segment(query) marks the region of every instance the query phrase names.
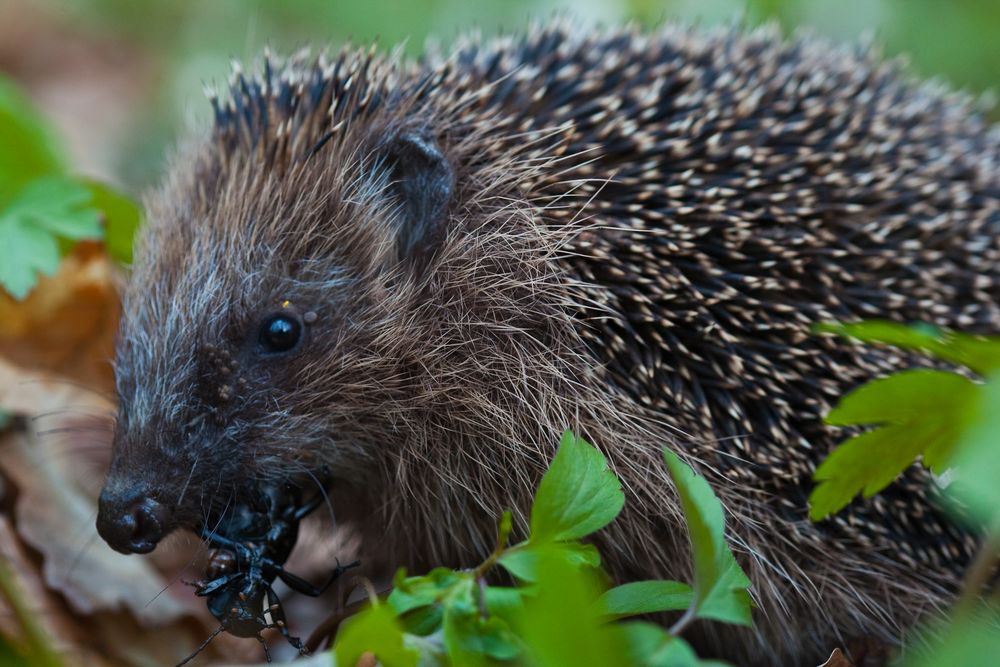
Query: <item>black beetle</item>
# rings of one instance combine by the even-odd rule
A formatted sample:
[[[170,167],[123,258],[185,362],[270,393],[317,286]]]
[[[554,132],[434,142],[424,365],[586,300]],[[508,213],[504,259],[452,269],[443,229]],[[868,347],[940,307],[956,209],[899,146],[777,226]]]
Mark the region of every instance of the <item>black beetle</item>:
[[[224,630],[238,637],[255,638],[262,643],[268,663],[272,659],[260,633],[264,630],[275,627],[299,652],[305,652],[302,642],[288,632],[281,603],[272,586],[275,579],[280,579],[293,590],[312,597],[320,596],[343,572],[359,563],[342,566],[339,562],[327,582],[319,587],[285,570],[283,566],[295,545],[300,521],[321,504],[324,497],[320,493],[305,503],[300,503],[300,491],[296,486],[286,485],[265,488],[262,495],[254,504],[241,504],[231,508],[210,528],[203,526],[200,531],[202,538],[213,547],[206,570],[206,580],[191,583],[197,587],[196,595],[207,598],[207,608],[220,622],[220,626],[189,656],[179,663],[178,667],[185,664],[201,652],[215,636]]]

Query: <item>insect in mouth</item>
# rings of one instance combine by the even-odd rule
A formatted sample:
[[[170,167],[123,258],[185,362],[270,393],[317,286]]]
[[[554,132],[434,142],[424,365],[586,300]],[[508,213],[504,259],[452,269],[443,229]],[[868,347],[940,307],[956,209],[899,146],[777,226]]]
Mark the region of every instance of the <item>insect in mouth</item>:
[[[221,624],[193,653],[179,663],[178,667],[192,660],[223,630],[239,637],[255,638],[263,645],[267,662],[272,660],[261,634],[263,630],[276,628],[291,645],[303,653],[305,649],[301,641],[289,633],[281,602],[273,588],[274,580],[279,579],[295,591],[314,598],[321,595],[343,572],[360,564],[356,562],[343,566],[338,561],[329,579],[318,587],[283,568],[297,540],[300,521],[324,501],[321,493],[302,504],[298,487],[288,484],[281,487],[268,487],[256,503],[237,505],[211,528],[201,527],[201,537],[212,547],[206,572],[206,580],[190,583],[196,587],[196,595],[206,598],[208,609]]]

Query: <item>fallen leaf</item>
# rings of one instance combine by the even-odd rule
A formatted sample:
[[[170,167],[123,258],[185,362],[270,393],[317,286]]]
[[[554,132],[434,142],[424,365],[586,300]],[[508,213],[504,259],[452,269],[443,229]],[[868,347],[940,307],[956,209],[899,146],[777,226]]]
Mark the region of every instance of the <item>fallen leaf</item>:
[[[43,570],[47,585],[61,592],[76,611],[87,615],[104,610],[128,609],[146,624],[163,625],[195,610],[186,608],[169,590],[161,594],[168,582],[142,557],[122,555],[107,548],[95,531],[96,506],[93,499],[82,493],[65,473],[74,462],[60,463],[59,459],[67,460],[66,452],[46,445],[46,439],[33,438],[28,434],[12,433],[2,440],[3,461],[0,466],[19,489],[16,510],[17,529],[24,540],[44,556]]]
[[[0,289],[0,355],[7,360],[27,369],[50,371],[109,395],[114,391],[111,361],[120,312],[113,265],[100,244],[85,242],[79,244],[63,260],[55,276],[41,278],[38,285],[24,301],[17,301]]]
[[[112,415],[116,408],[109,395],[98,392],[78,383],[43,370],[32,370],[7,361],[0,355],[0,411],[31,418],[43,418],[69,412],[82,415]]]

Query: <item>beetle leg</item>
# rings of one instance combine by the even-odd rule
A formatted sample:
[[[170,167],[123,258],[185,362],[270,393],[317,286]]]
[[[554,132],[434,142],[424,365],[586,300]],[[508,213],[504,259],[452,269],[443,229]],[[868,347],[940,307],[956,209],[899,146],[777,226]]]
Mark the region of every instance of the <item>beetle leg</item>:
[[[198,588],[195,593],[198,596],[208,596],[231,582],[238,577],[243,576],[243,572],[234,572],[215,579],[206,583]]]
[[[271,663],[272,661],[271,655],[267,644],[263,638],[259,635],[256,637],[262,646],[265,654],[265,658],[267,663]]]
[[[272,563],[270,564],[275,568],[276,576],[293,590],[302,594],[312,597],[317,597],[323,594],[332,584],[338,578],[346,571],[351,568],[360,566],[360,561],[356,561],[346,566],[340,564],[338,559],[337,565],[326,582],[318,587],[315,586],[297,575],[293,574],[282,567]]]
[[[288,630],[280,600],[278,596],[270,585],[265,584],[265,601],[264,619],[270,627],[276,628],[289,643],[301,653],[305,653],[305,648],[299,638],[291,635]]]
[[[327,497],[325,493],[317,493],[306,503],[297,509],[294,514],[294,520],[299,521],[316,509],[326,501]]]
[[[278,578],[295,591],[304,595],[311,597],[317,597],[322,594],[324,589],[317,588],[307,581],[300,577],[282,569],[277,572]]]

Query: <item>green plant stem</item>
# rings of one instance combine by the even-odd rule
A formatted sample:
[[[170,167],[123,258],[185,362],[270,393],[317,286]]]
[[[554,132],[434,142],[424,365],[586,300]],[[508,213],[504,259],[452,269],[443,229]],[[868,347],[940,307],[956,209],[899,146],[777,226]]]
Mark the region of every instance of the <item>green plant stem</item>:
[[[696,612],[694,604],[686,609],[682,616],[669,628],[668,633],[673,636],[678,637],[685,630],[688,625],[696,619]]]
[[[512,525],[511,515],[510,511],[505,511],[499,523],[497,544],[490,556],[473,571],[474,579],[477,586],[477,601],[481,617],[484,619],[488,618],[488,610],[486,604],[485,593],[487,585],[484,575],[495,566],[501,556],[506,552]]]
[[[488,558],[473,571],[474,576],[477,581],[485,577],[486,573],[495,566],[501,556],[506,552],[510,533],[510,512],[504,512],[498,531],[497,545]]]
[[[63,663],[59,655],[50,648],[49,640],[45,632],[38,623],[34,615],[24,602],[22,592],[16,582],[13,574],[5,562],[0,559],[0,593],[9,605],[24,635],[30,654],[31,664],[47,667],[62,667]]]

